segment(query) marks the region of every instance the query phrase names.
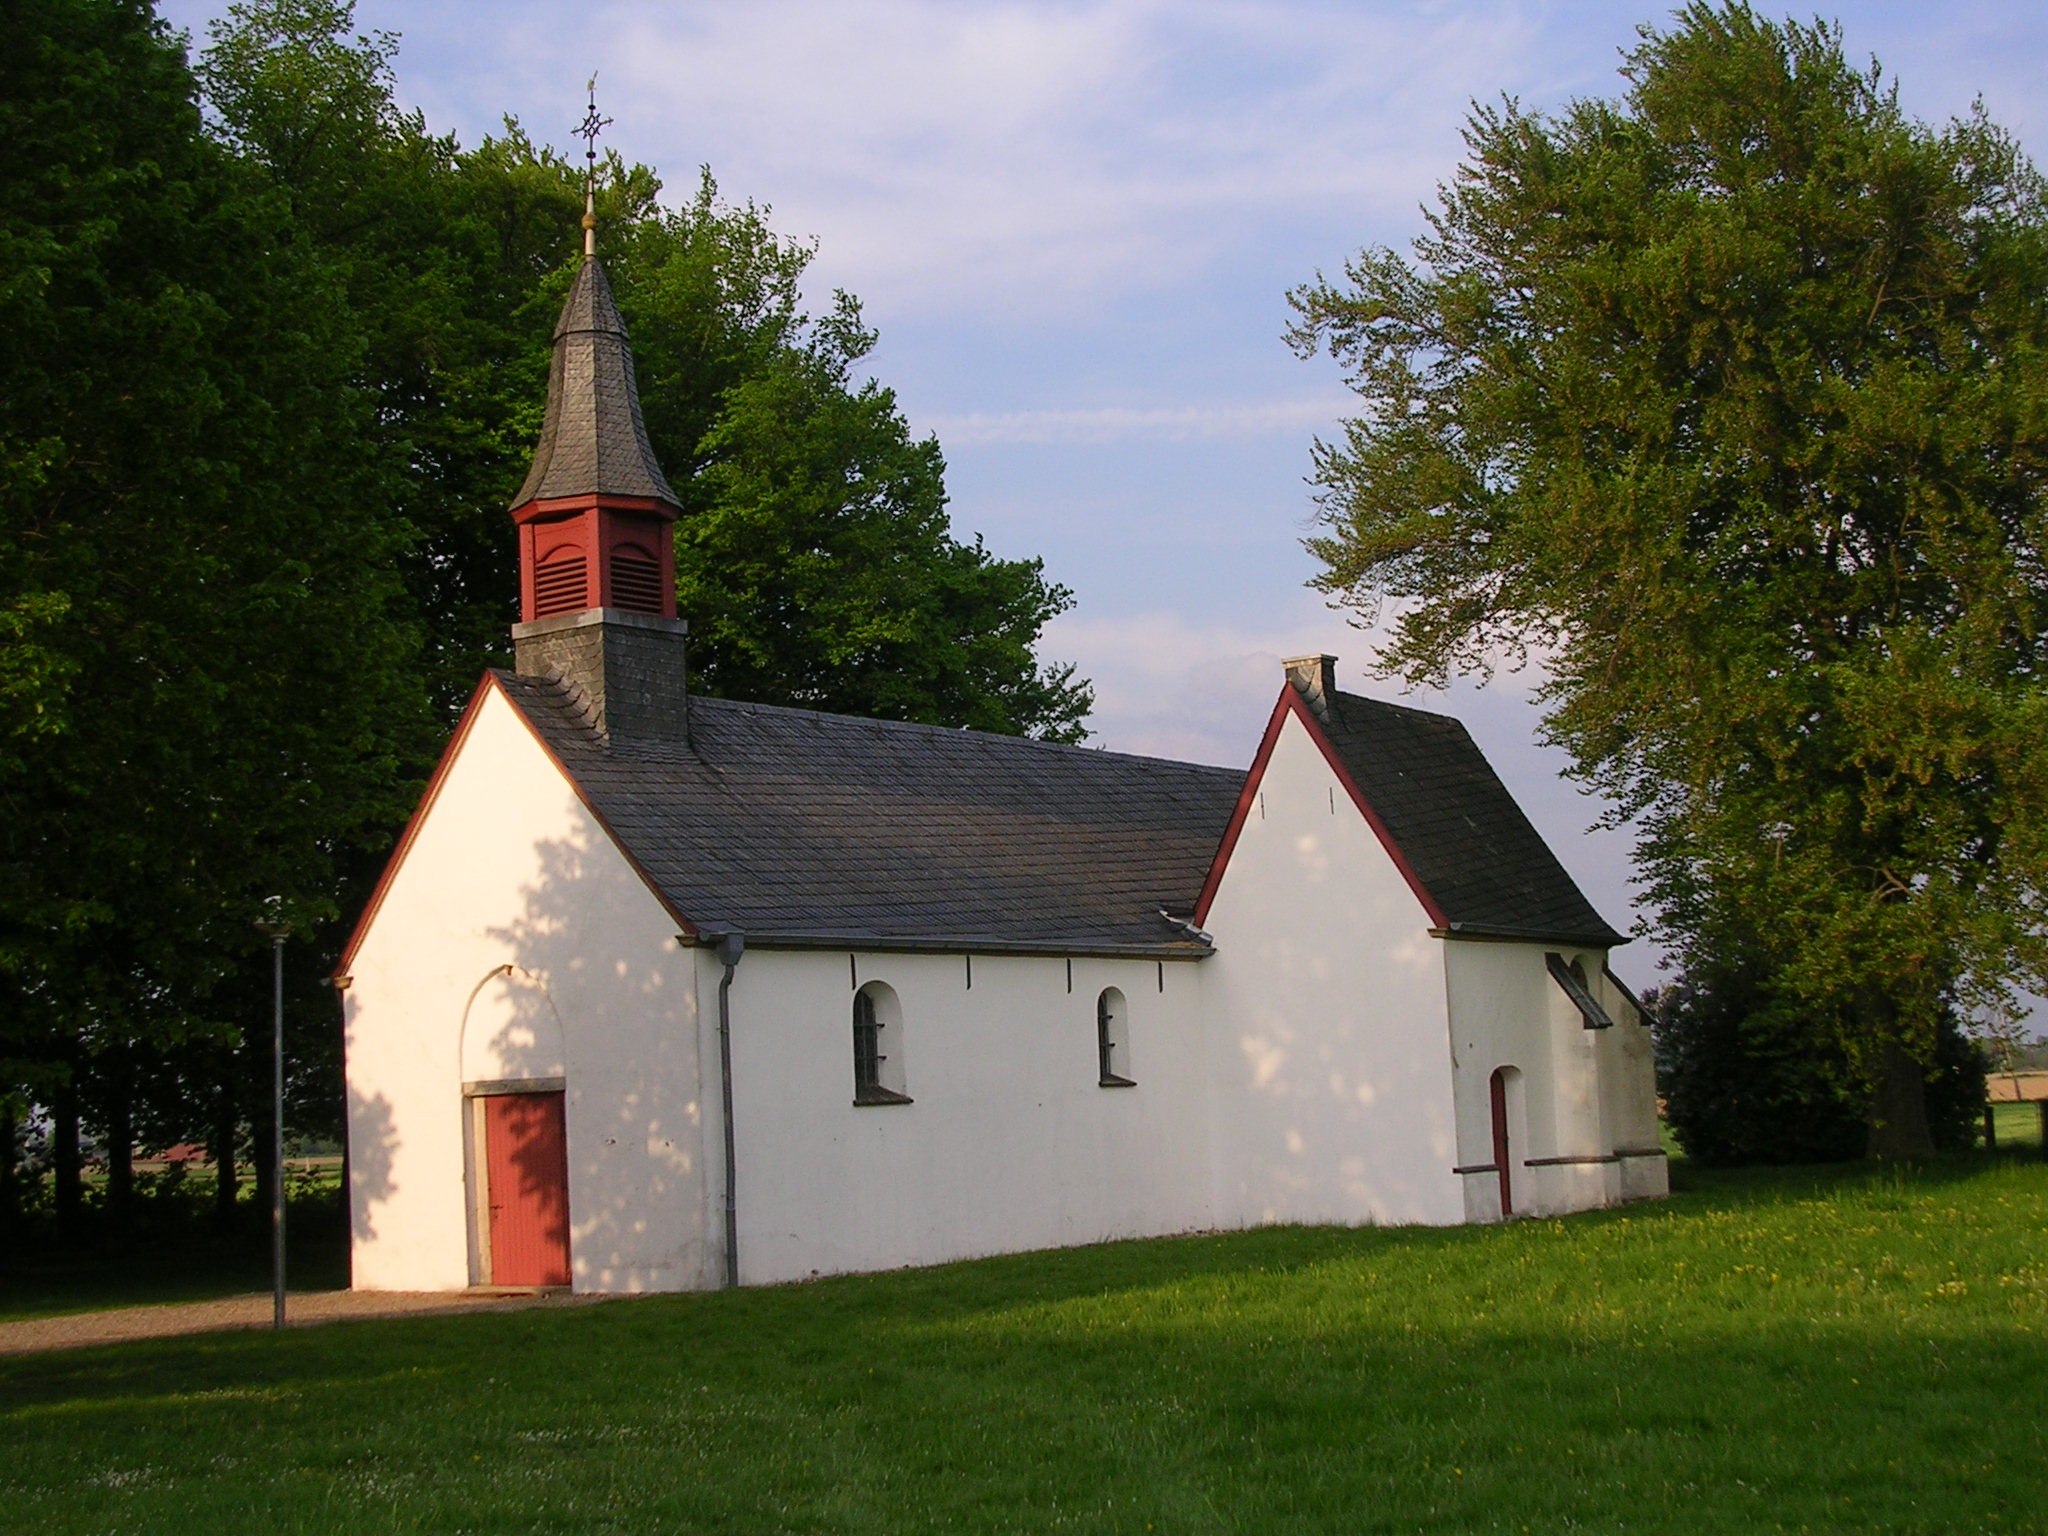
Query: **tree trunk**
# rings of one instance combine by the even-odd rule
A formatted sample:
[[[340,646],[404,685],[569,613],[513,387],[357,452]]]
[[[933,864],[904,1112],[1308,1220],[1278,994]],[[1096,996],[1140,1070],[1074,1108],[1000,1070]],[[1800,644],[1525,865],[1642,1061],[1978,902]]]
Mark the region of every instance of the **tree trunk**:
[[[18,1139],[18,1122],[10,1107],[0,1107],[0,1255],[15,1253],[17,1247],[20,1204],[18,1173],[19,1148]]]
[[[217,1228],[225,1230],[233,1223],[238,1187],[236,1102],[234,1060],[230,1052],[221,1062],[210,1137],[210,1152],[215,1164],[214,1220]]]
[[[250,1096],[250,1119],[252,1130],[252,1165],[254,1176],[256,1206],[267,1218],[273,1207],[277,1176],[273,1159],[273,1097],[270,1080],[271,1040],[267,1029],[259,1037],[253,1030],[245,1038],[245,1065],[255,1069],[245,1081],[258,1080],[261,1084]]]
[[[54,1094],[52,1109],[51,1150],[55,1214],[60,1238],[68,1243],[77,1237],[82,1213],[82,1174],[79,1141],[79,1121],[75,1063],[68,1065],[65,1078]]]
[[[127,1238],[133,1211],[134,1175],[134,1149],[132,1081],[133,1061],[130,1049],[124,1043],[108,1053],[103,1062],[108,1097],[105,1121],[106,1196],[107,1212],[112,1234],[117,1241]]]
[[[1901,1044],[1889,1040],[1884,1048],[1871,1108],[1868,1156],[1892,1161],[1930,1157],[1934,1151],[1927,1117],[1924,1068]]]

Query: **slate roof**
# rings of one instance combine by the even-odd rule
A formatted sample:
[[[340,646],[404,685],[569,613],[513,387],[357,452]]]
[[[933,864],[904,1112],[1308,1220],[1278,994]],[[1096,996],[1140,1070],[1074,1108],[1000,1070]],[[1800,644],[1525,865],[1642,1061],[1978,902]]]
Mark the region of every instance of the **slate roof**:
[[[1238,771],[969,732],[698,697],[689,698],[689,746],[608,745],[588,726],[577,695],[560,682],[497,672],[494,677],[579,784],[596,811],[677,912],[700,929],[737,928],[750,939],[1074,953],[1202,954],[1208,946],[1158,915],[1190,913],[1243,784]]]
[[[1327,740],[1453,931],[1474,935],[1528,938],[1605,947],[1625,942],[1595,911],[1509,793],[1461,723],[1450,717],[1334,691],[1321,724]]]
[[[608,742],[591,727],[580,693],[562,681],[500,671],[492,674],[675,912],[700,930],[737,929],[756,942],[1178,956],[1206,954],[1209,945],[1158,914],[1192,911],[1245,783],[1239,771],[986,734],[691,696],[688,745]],[[1455,718],[1333,691],[1319,729],[1453,933],[1607,947],[1625,942],[1593,909]]]
[[[516,509],[534,500],[597,494],[659,499],[675,507],[677,499],[647,439],[626,330],[602,268],[594,257],[586,257],[575,279],[555,330],[546,414],[531,470],[511,506]]]

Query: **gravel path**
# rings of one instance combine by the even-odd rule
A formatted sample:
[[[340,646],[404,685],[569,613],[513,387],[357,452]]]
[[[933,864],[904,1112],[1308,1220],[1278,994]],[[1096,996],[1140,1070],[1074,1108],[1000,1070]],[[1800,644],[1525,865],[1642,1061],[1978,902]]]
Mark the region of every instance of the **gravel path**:
[[[271,1328],[273,1313],[273,1296],[266,1292],[200,1302],[120,1308],[0,1323],[0,1356],[14,1355],[214,1331]],[[518,1294],[419,1293],[332,1291],[287,1294],[287,1326],[312,1326],[341,1320],[582,1305],[602,1298],[554,1292]]]

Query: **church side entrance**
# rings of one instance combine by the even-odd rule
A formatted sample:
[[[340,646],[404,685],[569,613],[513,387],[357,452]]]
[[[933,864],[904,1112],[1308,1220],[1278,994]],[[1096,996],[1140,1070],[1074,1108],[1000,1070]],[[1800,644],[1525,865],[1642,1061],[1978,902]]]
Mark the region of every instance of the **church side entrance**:
[[[1500,1068],[1492,1073],[1489,1083],[1493,1158],[1497,1170],[1500,1210],[1504,1219],[1514,1214],[1511,1171],[1512,1147],[1510,1142],[1508,1097],[1512,1068]]]
[[[564,1092],[497,1092],[475,1099],[482,1123],[482,1239],[490,1266],[484,1282],[498,1286],[567,1286],[570,1282],[568,1194]]]

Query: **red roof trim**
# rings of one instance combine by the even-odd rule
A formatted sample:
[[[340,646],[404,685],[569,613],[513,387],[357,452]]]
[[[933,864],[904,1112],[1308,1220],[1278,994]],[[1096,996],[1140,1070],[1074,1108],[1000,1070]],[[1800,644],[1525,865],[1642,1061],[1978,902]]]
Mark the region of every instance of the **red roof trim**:
[[[673,522],[679,515],[679,508],[659,498],[616,495],[598,493],[586,495],[534,499],[512,509],[511,515],[516,523],[523,523],[554,514],[589,510],[594,508],[649,513]]]
[[[477,719],[486,693],[495,688],[584,806],[672,920],[693,937],[697,927],[674,908],[655,881],[589,799],[580,783],[551,749],[516,702],[488,671],[480,680],[465,709],[454,734],[440,758],[419,803],[404,828],[329,978],[339,983],[349,978],[351,966],[400,868],[415,841]]]
[[[455,731],[436,764],[420,800],[406,824],[350,934],[330,977],[337,985],[347,979],[353,961],[396,875],[418,834],[472,728],[486,690],[494,684],[488,672],[479,681],[463,711]]]
[[[1204,923],[1243,828],[1286,717],[1288,697],[1297,691],[1289,684],[1276,702],[1217,851],[1213,857],[1191,920],[1197,928]]]
[[[1426,889],[1405,854],[1359,788],[1299,690],[1290,683],[1284,685],[1202,891],[1193,921],[1199,926],[1205,922],[1284,723],[1290,713],[1300,720],[1339,782],[1380,843],[1435,927],[1448,928],[1447,916]]]

